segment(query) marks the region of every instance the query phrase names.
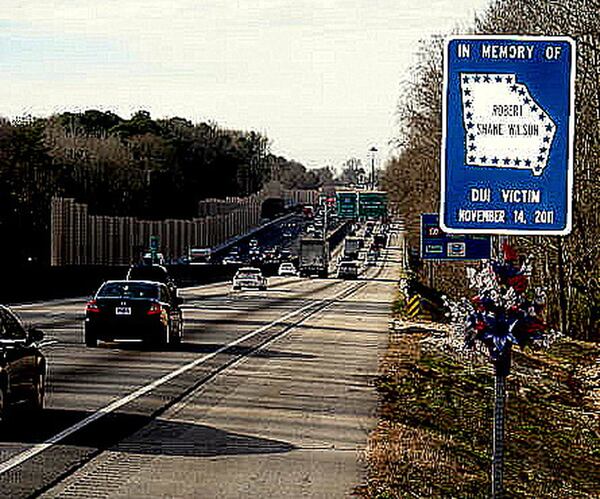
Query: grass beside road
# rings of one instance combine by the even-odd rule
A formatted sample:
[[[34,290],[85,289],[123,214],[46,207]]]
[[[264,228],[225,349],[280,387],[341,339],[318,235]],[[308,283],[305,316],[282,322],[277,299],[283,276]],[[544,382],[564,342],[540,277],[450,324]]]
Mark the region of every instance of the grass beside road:
[[[420,342],[429,334],[426,329],[408,328],[401,332],[391,333],[388,349],[382,360],[376,386],[380,395],[379,424],[371,435],[367,451],[368,481],[358,491],[361,496],[380,498],[413,497],[490,497],[490,466],[493,401],[493,370],[485,363],[475,363],[433,344]],[[505,446],[505,486],[509,497],[561,498],[600,497],[600,345],[562,339],[547,350],[514,354],[513,371],[507,379],[507,422]]]

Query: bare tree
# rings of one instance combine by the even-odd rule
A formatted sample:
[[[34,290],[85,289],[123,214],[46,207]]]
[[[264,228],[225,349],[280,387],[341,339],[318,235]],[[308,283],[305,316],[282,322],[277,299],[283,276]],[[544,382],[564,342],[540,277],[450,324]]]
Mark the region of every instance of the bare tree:
[[[474,23],[473,32],[489,34],[517,34],[570,35],[577,43],[576,104],[575,109],[576,124],[574,166],[573,229],[569,237],[514,237],[515,243],[525,252],[534,254],[537,262],[535,279],[549,289],[549,318],[563,330],[580,339],[598,339],[600,335],[600,214],[597,209],[600,198],[600,136],[600,2],[596,0],[496,0]],[[393,201],[398,202],[406,218],[410,241],[414,245],[418,239],[418,217],[422,212],[437,211],[439,203],[439,186],[441,126],[442,39],[437,37],[421,44],[419,61],[414,69],[415,79],[405,82],[402,87],[402,99],[398,107],[399,133],[396,143],[398,154],[387,166],[384,183]],[[457,291],[450,283],[446,292]]]

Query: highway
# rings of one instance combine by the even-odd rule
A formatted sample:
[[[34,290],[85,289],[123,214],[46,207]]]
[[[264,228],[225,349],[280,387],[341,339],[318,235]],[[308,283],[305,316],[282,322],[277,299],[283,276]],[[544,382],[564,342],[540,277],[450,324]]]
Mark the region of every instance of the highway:
[[[369,268],[360,280],[270,278],[268,291],[231,292],[229,282],[182,289],[185,331],[182,345],[161,352],[137,344],[101,344],[100,348],[86,349],[82,343],[82,323],[85,300],[76,299],[27,304],[12,307],[24,320],[45,329],[46,345],[42,348],[48,360],[47,407],[39,416],[7,422],[0,438],[0,491],[4,497],[98,497],[113,496],[250,497],[285,496],[344,497],[361,481],[360,450],[364,447],[376,402],[371,380],[377,369],[377,354],[385,346],[389,308],[399,264],[398,250],[388,250],[379,267]]]

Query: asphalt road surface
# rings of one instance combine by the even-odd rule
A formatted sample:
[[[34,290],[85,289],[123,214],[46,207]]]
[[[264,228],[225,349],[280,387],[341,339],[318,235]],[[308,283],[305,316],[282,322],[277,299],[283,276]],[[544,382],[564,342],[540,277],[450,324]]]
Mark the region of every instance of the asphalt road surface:
[[[12,307],[25,320],[45,329],[47,344],[42,348],[48,359],[47,409],[40,415],[8,422],[0,436],[0,494],[5,497],[254,497],[346,497],[361,480],[363,471],[360,455],[373,424],[376,397],[372,384],[379,356],[386,344],[389,307],[397,277],[400,251],[388,250],[380,266],[367,269],[360,280],[271,278],[267,292],[249,291],[231,292],[229,282],[183,289],[185,330],[183,344],[167,351],[151,350],[139,344],[104,344],[93,350],[82,345],[83,300],[63,300]]]

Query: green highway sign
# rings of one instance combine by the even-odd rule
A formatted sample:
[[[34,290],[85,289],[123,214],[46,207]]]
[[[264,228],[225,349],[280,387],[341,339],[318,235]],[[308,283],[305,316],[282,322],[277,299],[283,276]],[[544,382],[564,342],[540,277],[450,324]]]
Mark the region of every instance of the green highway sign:
[[[341,219],[354,219],[358,218],[358,196],[356,191],[339,191],[336,193],[337,209],[338,217]]]
[[[385,218],[387,215],[387,193],[384,191],[363,191],[359,193],[358,213],[359,217],[370,218]]]

